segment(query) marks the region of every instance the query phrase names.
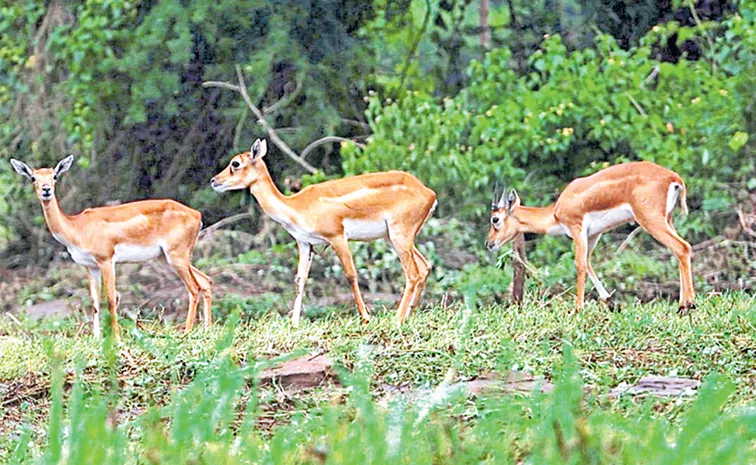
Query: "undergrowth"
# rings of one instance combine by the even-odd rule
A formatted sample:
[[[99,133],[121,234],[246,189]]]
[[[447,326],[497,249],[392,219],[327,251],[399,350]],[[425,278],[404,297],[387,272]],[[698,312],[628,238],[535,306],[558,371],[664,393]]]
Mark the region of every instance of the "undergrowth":
[[[270,313],[245,322],[232,319],[210,330],[198,330],[187,336],[156,322],[124,322],[124,338],[117,345],[80,336],[80,327],[69,320],[42,323],[1,321],[0,335],[0,383],[17,387],[20,380],[33,379],[48,386],[44,399],[21,398],[22,405],[0,406],[0,419],[12,410],[24,419],[6,429],[0,443],[0,462],[16,464],[54,464],[392,463],[648,463],[754,463],[756,430],[753,353],[756,349],[756,306],[751,295],[733,294],[703,298],[691,318],[679,318],[669,302],[628,306],[619,314],[592,303],[579,315],[570,314],[570,301],[532,301],[523,307],[497,306],[474,309],[473,300],[448,308],[430,308],[417,313],[401,328],[394,323],[393,312],[379,309],[370,324],[361,326],[351,307],[316,316],[294,330],[286,319]],[[326,385],[300,395],[290,395],[270,386],[258,386],[256,373],[285,356],[326,352],[338,368],[339,385]],[[452,383],[493,371],[520,370],[549,378],[556,384],[552,393],[469,398]],[[692,377],[704,381],[694,399],[612,398],[606,393],[621,382],[631,383],[648,374]],[[403,386],[420,395],[387,395],[384,385]]]

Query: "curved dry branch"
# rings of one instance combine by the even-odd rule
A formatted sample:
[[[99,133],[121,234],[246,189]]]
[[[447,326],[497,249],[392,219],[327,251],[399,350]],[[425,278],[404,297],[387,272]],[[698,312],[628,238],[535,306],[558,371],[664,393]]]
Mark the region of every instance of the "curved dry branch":
[[[643,229],[639,226],[634,229],[620,245],[615,251],[613,256],[615,257],[618,255],[627,247],[634,237],[638,235],[642,230]]]
[[[236,64],[236,69],[239,85],[234,85],[229,83],[214,81],[207,81],[202,84],[203,87],[220,87],[235,91],[241,94],[242,97],[257,119],[257,121],[266,131],[272,142],[282,151],[293,160],[312,174],[316,173],[317,169],[305,161],[290,148],[280,137],[275,129],[266,121],[262,112],[252,101],[248,94],[242,71],[240,66]]]
[[[353,143],[361,148],[365,148],[365,145],[350,139],[337,136],[326,136],[311,143],[302,151],[301,156],[302,159],[305,159],[309,153],[319,146],[327,143],[336,142],[349,142]]]
[[[249,212],[245,213],[241,213],[221,220],[201,230],[199,236],[198,240],[200,241],[204,239],[211,233],[221,228],[221,227],[229,225],[244,219],[251,218],[253,217],[253,214]]]

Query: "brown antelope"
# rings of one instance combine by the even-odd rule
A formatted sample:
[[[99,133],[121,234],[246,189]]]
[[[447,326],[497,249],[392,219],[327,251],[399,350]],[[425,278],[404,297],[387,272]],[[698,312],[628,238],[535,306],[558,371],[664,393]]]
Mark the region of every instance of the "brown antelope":
[[[494,192],[487,245],[491,249],[497,249],[520,234],[528,232],[543,234],[566,235],[573,239],[577,272],[577,311],[583,308],[586,271],[603,302],[608,302],[610,295],[599,280],[591,266],[589,258],[602,233],[626,223],[635,221],[645,230],[674,253],[679,263],[680,285],[679,313],[684,314],[694,308],[694,292],[691,268],[691,246],[679,236],[674,227],[672,213],[679,197],[683,213],[687,215],[686,187],[681,177],[676,173],[650,162],[643,161],[616,165],[600,171],[590,176],[573,180],[564,190],[553,205],[540,208],[522,206],[516,191],[504,192],[499,200]]]
[[[193,326],[200,294],[202,294],[205,327],[211,325],[211,306],[212,284],[211,279],[191,265],[192,252],[201,227],[201,214],[197,211],[172,200],[150,200],[133,202],[120,205],[87,209],[76,215],[69,216],[62,212],[55,196],[55,186],[59,176],[70,168],[73,162],[73,156],[69,156],[58,163],[54,169],[44,168],[33,170],[23,162],[11,158],[11,164],[17,172],[30,180],[41,203],[48,228],[55,239],[66,247],[72,259],[87,269],[89,278],[90,292],[94,308],[93,333],[97,338],[101,335],[100,322],[100,279],[104,284],[110,312],[112,332],[117,338],[119,333],[117,314],[118,297],[116,290],[115,263],[147,261],[163,254],[189,291],[189,307],[185,330],[189,331]]]
[[[267,152],[267,141],[257,139],[249,152],[238,154],[232,158],[228,166],[211,180],[212,187],[219,192],[249,188],[265,213],[285,228],[297,241],[299,252],[299,262],[295,281],[297,292],[292,311],[292,320],[295,327],[299,324],[305,285],[308,277],[314,245],[321,244],[330,245],[338,257],[352,289],[357,308],[364,321],[368,321],[370,316],[360,292],[357,273],[348,244],[348,240],[369,241],[384,238],[397,251],[406,279],[404,291],[397,310],[397,319],[402,323],[411,309],[418,306],[431,266],[414,245],[416,235],[432,213],[436,205],[436,194],[407,172],[393,171],[367,174],[314,184],[291,196],[284,196],[274,184],[263,159]]]

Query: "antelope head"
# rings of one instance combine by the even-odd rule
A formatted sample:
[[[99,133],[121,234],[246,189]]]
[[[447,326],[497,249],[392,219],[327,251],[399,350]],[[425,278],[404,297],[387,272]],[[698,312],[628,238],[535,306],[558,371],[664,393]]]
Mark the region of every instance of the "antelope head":
[[[218,192],[223,192],[231,190],[238,190],[247,188],[253,185],[259,178],[261,173],[266,170],[264,161],[261,159],[267,154],[267,142],[263,139],[257,139],[252,146],[249,152],[245,152],[235,155],[226,168],[211,179],[211,187]]]
[[[47,203],[53,199],[55,194],[54,191],[55,185],[60,175],[71,168],[74,159],[74,155],[70,155],[58,163],[55,168],[41,168],[34,170],[23,162],[12,158],[10,162],[16,172],[30,180],[34,187],[37,196],[43,204]]]
[[[515,210],[520,206],[520,199],[516,191],[512,189],[507,193],[505,188],[499,193],[499,186],[497,181],[492,198],[492,206],[489,231],[486,246],[491,250],[496,250],[516,237],[520,232],[520,225],[514,215]]]

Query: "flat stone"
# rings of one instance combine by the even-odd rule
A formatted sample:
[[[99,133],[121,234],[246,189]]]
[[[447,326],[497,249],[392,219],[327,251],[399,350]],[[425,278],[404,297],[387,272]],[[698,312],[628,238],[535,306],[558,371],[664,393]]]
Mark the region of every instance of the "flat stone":
[[[292,393],[319,386],[328,380],[333,378],[332,363],[326,356],[320,354],[315,356],[309,355],[286,361],[278,367],[265,369],[260,375],[260,379],[263,384],[274,384],[279,385],[286,393]]]
[[[529,394],[538,391],[546,394],[553,390],[553,384],[542,377],[537,377],[527,373],[516,371],[512,371],[504,374],[490,373],[471,380],[454,383],[447,387],[445,391],[447,395],[453,395],[457,393],[465,393],[470,396],[479,396],[485,394],[502,394],[506,395]],[[411,402],[416,402],[431,396],[437,388],[424,387],[416,390],[405,384],[399,385],[381,384],[377,389],[384,394],[384,404],[397,397],[404,397]]]
[[[457,384],[466,389],[469,394],[477,396],[489,392],[493,392],[503,393],[508,395],[519,394],[527,394],[537,391],[544,393],[550,393],[553,389],[553,384],[544,378],[535,376],[527,373],[515,371],[511,371],[502,376],[492,373],[487,374],[478,378],[468,381],[462,382]]]
[[[649,376],[644,376],[635,385],[629,385],[626,383],[622,383],[609,392],[609,397],[615,398],[624,395],[630,395],[637,396],[650,395],[660,397],[679,397],[694,396],[700,384],[700,381],[693,379],[673,377]]]
[[[27,315],[35,319],[53,316],[68,316],[72,314],[72,311],[65,300],[59,299],[28,306],[26,310]]]

